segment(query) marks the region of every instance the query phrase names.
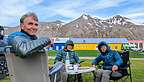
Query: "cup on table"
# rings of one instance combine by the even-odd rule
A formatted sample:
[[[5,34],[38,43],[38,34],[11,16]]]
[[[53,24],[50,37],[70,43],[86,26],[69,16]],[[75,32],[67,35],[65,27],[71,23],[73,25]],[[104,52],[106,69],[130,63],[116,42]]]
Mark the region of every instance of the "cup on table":
[[[79,67],[76,63],[73,67],[74,67],[74,71],[76,71],[77,72]]]
[[[68,67],[69,70],[73,70],[74,68],[72,64],[71,63]]]

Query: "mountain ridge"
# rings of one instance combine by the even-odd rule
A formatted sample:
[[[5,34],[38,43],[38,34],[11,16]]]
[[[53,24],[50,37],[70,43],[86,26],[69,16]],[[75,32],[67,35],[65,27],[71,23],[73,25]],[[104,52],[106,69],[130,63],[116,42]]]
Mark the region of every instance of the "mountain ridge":
[[[91,16],[86,14],[82,14],[81,16],[76,19],[69,22],[70,23],[65,23],[59,20],[54,21],[50,22],[40,22],[40,28],[38,32],[38,36],[42,36],[57,37],[72,37],[89,38],[116,38],[114,37],[120,38],[137,39],[144,39],[143,30],[144,32],[144,24],[138,24],[134,22],[130,19],[126,17],[119,15],[114,16],[107,19],[102,19],[95,17],[91,17]],[[10,34],[11,32],[18,31],[18,26],[14,28],[9,28],[6,30],[6,34]]]

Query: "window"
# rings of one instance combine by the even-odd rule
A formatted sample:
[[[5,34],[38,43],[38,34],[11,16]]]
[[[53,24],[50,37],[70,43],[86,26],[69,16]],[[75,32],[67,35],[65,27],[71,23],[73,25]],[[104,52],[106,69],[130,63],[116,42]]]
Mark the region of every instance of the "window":
[[[143,48],[143,43],[139,43],[139,48]]]
[[[135,43],[136,47],[137,49],[138,47],[138,43]]]
[[[56,46],[56,50],[59,50],[59,46]]]
[[[62,46],[62,49],[64,49],[64,46]]]

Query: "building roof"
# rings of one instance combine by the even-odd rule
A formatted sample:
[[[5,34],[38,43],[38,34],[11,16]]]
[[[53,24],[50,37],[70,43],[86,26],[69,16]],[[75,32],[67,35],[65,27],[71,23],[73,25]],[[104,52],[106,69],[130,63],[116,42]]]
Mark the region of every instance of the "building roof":
[[[98,43],[102,41],[105,41],[107,43],[128,43],[128,40],[125,38],[70,38],[70,40],[71,40],[75,43]]]
[[[125,38],[53,38],[53,42],[56,43],[64,43],[68,40],[71,40],[75,43],[98,43],[102,41],[105,41],[107,43],[128,43],[128,40]]]
[[[144,40],[130,40],[127,42],[132,43],[144,43]]]
[[[64,43],[68,40],[70,39],[68,38],[52,38],[53,42],[56,43]]]

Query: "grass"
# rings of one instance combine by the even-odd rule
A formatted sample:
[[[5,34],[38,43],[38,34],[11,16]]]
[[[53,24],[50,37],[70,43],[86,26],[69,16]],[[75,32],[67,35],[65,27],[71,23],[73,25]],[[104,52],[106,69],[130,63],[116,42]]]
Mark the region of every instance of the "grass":
[[[143,70],[144,64],[143,65],[144,61],[144,60],[141,60],[137,61],[132,61],[132,70],[133,74],[132,72],[133,80],[133,82],[144,82],[144,68]]]
[[[144,64],[143,65],[144,61],[144,60],[135,60],[131,61],[132,65],[131,63],[132,71],[133,82],[144,82],[144,68],[143,70]],[[80,57],[85,56],[91,57],[95,57],[100,53],[97,51],[90,51],[86,50],[88,51],[76,51],[79,55]],[[144,58],[144,52],[130,52],[130,57],[135,58]],[[84,81],[87,82],[94,82],[92,80],[93,78],[91,73],[85,73],[87,74],[83,74]],[[85,60],[85,62],[83,62],[81,66],[91,66],[91,61],[93,60]],[[48,52],[49,56],[56,56],[54,55],[58,52],[56,51],[50,51]],[[0,82],[10,82],[10,78],[8,77],[4,78],[6,79],[0,80]],[[50,67],[53,63],[53,60],[49,60],[48,64]],[[128,80],[127,82],[129,82]]]
[[[137,52],[131,51],[130,53],[130,57],[133,58],[144,58],[144,52]]]
[[[99,53],[99,51],[95,50],[86,50],[82,51],[81,49],[81,51],[79,50],[75,51],[79,54],[77,55],[81,57],[87,57],[85,56],[90,57],[97,57],[97,56]],[[144,58],[144,52],[138,52],[130,51],[130,58]],[[55,56],[57,52],[58,51],[51,50],[53,51],[50,51],[48,52],[49,56]]]
[[[76,51],[78,54],[78,56],[83,57],[88,56],[93,57],[97,55],[98,53],[99,55],[99,51],[93,50],[78,50]],[[58,51],[56,51],[52,50],[47,53],[51,56],[55,56]]]
[[[6,79],[0,80],[0,82],[11,82],[9,77],[4,78]]]
[[[132,65],[131,63],[132,72],[133,82],[144,82],[144,68],[143,70],[144,65],[144,63],[143,65],[144,60],[135,60],[131,61]],[[93,78],[91,73],[86,73],[84,74],[83,75],[84,81],[87,82],[93,82],[92,78],[93,80]],[[85,60],[87,61],[83,62],[81,66],[91,66],[91,60]],[[10,82],[10,81],[9,77],[4,78],[6,79],[0,81],[1,82]],[[49,64],[52,64],[53,62],[53,60],[50,60]],[[130,82],[128,80],[125,82]]]

